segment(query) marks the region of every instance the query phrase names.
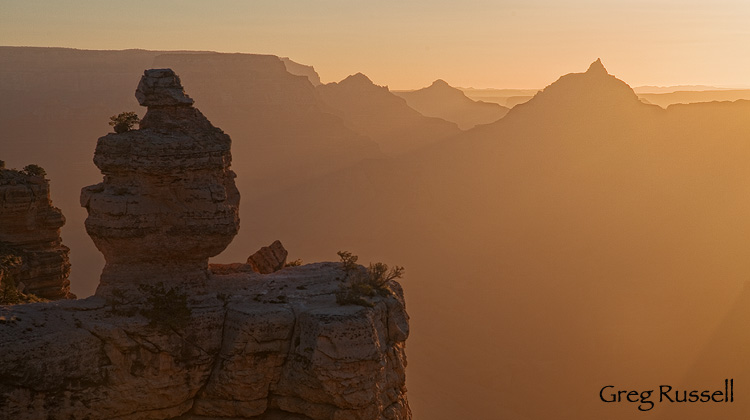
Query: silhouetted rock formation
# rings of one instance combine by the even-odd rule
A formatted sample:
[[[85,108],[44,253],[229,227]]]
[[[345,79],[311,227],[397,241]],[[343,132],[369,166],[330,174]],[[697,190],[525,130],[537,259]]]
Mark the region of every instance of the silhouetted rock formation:
[[[324,102],[332,108],[332,112],[339,116],[356,131],[367,135],[378,143],[384,152],[398,153],[414,149],[440,140],[460,132],[456,124],[438,118],[426,117],[408,106],[405,100],[391,93],[386,86],[376,86],[368,77],[361,73],[356,73],[337,83],[331,83],[318,86],[317,90]]]
[[[71,277],[76,288],[88,296],[96,286],[104,261],[84,229],[85,212],[80,211],[79,194],[81,186],[90,184],[100,172],[91,162],[90,139],[100,137],[108,128],[108,117],[124,111],[136,111],[143,116],[133,96],[134,83],[146,68],[173,68],[189,88],[190,97],[196,100],[202,113],[225,132],[232,133],[233,149],[233,169],[241,180],[237,185],[245,197],[258,197],[371,158],[383,157],[376,142],[352,129],[339,117],[329,112],[307,77],[289,73],[281,59],[272,55],[150,51],[140,50],[108,51],[78,50],[66,48],[0,47],[0,125],[2,129],[1,158],[15,166],[31,161],[44,167],[54,181],[54,203],[63,210],[68,220],[62,231],[66,244],[75,250],[70,256],[74,269]],[[229,250],[231,260],[244,261],[258,238],[237,237]],[[249,206],[240,213],[243,220],[250,220],[251,214]],[[275,237],[262,239],[270,243]]]
[[[32,176],[8,169],[0,169],[0,253],[14,254],[22,258],[22,264],[14,268],[11,273],[19,291],[26,294],[30,293],[46,299],[57,299],[76,298],[69,291],[69,283],[70,264],[68,258],[69,248],[62,244],[60,229],[65,224],[65,219],[61,211],[52,205],[50,198],[49,181],[40,176]]]
[[[409,106],[426,116],[441,118],[455,123],[462,129],[468,129],[480,124],[486,124],[496,121],[501,118],[508,112],[508,108],[495,103],[475,101],[467,97],[462,91],[451,86],[444,81],[439,79],[434,82],[428,87],[419,90],[407,92],[394,92],[395,95],[405,99]]]
[[[561,114],[567,111],[576,112],[584,110],[592,110],[598,114],[611,112],[614,106],[628,113],[634,109],[644,109],[638,105],[644,104],[630,86],[621,80],[609,74],[599,58],[590,64],[586,72],[580,73],[571,73],[562,76],[556,81],[532,97],[524,96],[516,96],[513,105],[513,109],[530,109],[526,106],[534,103],[534,108],[540,115],[546,112],[550,114]],[[504,90],[495,90],[499,93]],[[649,99],[648,95],[642,96]],[[481,93],[481,89],[475,91]],[[508,100],[513,101],[509,96]]]
[[[607,118],[624,113],[629,114],[633,112],[650,111],[655,111],[654,107],[644,105],[629,85],[608,73],[599,59],[591,64],[586,72],[566,74],[538,93],[529,101],[515,106],[507,117],[524,115],[524,119],[529,111],[545,118],[569,118],[583,114],[594,115]],[[596,120],[591,124],[597,124]]]
[[[307,77],[310,82],[313,86],[317,86],[321,84],[320,78],[318,74],[315,70],[313,66],[305,65],[293,61],[287,57],[281,57],[280,59],[284,64],[287,71],[292,74]]]
[[[340,263],[321,263],[284,269],[266,276],[238,269],[217,274],[207,271],[207,258],[221,251],[237,233],[239,198],[230,169],[230,138],[202,116],[182,90],[180,80],[170,69],[146,70],[136,93],[141,103],[150,106],[139,130],[100,137],[94,160],[105,176],[104,183],[82,189],[81,202],[90,212],[85,226],[107,261],[96,297],[54,305],[36,304],[0,307],[0,414],[13,420],[52,419],[257,419],[411,419],[406,397],[404,345],[410,330],[401,286],[393,281],[366,306],[338,304],[336,295],[345,276]],[[272,257],[283,265],[283,248],[278,241],[271,246]]]
[[[248,195],[259,196],[297,183],[305,179],[340,169],[365,159],[382,156],[377,143],[356,131],[340,117],[333,114],[321,99],[315,88],[306,77],[289,73],[281,59],[271,55],[229,54],[172,54],[162,54],[154,59],[154,66],[173,68],[190,87],[190,95],[201,104],[201,110],[226,131],[233,133],[234,168],[246,187]],[[238,254],[245,251],[248,244],[235,244]]]
[[[234,174],[229,168],[231,162],[230,137],[214,126],[192,104],[192,100],[184,94],[179,78],[169,69],[145,71],[135,95],[148,110],[141,122],[140,129],[118,134],[108,134],[98,140],[94,161],[105,176],[103,183],[83,188],[80,203],[90,212],[86,222],[87,231],[107,260],[98,290],[111,286],[143,282],[156,278],[164,282],[204,281],[207,276],[207,259],[225,249],[239,229],[238,207],[240,197],[234,183]]]

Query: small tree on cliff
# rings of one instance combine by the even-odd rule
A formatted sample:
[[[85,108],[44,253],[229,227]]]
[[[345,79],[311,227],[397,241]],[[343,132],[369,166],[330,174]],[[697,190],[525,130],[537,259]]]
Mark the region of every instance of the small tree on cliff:
[[[336,300],[339,305],[345,305],[352,304],[370,307],[374,306],[373,302],[369,299],[377,295],[386,296],[392,293],[389,284],[391,281],[402,277],[404,271],[404,267],[396,266],[390,269],[388,265],[379,262],[370,264],[366,270],[361,270],[357,263],[358,257],[347,251],[341,251],[337,253],[341,259],[341,268],[344,273],[344,277],[343,282],[336,293]]]
[[[109,125],[114,127],[115,133],[123,133],[131,130],[135,124],[139,123],[139,118],[135,112],[123,112],[119,114],[110,117]]]
[[[44,178],[47,174],[45,170],[40,166],[35,164],[30,164],[26,166],[20,172],[28,176],[36,176]]]

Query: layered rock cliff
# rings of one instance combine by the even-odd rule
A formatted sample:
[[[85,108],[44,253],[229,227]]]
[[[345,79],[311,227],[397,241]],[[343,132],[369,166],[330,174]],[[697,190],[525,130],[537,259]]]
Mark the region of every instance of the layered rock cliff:
[[[0,307],[0,419],[297,419],[410,419],[411,415],[406,398],[404,345],[410,331],[401,286],[390,280],[385,291],[369,299],[367,305],[339,305],[336,295],[348,277],[339,263],[322,263],[286,268],[264,275],[244,270],[225,270],[219,275],[208,270],[208,257],[221,251],[237,233],[239,196],[234,185],[228,136],[210,124],[183,91],[179,78],[169,69],[146,71],[137,90],[138,101],[149,108],[138,130],[104,136],[98,142],[94,161],[105,176],[102,183],[82,189],[81,202],[89,211],[86,228],[107,261],[96,296],[84,300]]]
[[[75,298],[69,291],[69,283],[70,264],[68,258],[69,249],[63,244],[60,235],[60,229],[66,221],[60,210],[52,205],[50,197],[49,182],[45,177],[8,169],[0,169],[0,255],[14,255],[20,258],[19,262],[7,270],[6,276],[11,276],[20,293],[32,294],[45,299],[56,299]]]
[[[178,417],[193,419],[235,418],[286,419],[410,419],[406,397],[404,342],[409,333],[402,292],[394,282],[395,294],[375,298],[374,308],[353,305],[339,306],[334,297],[342,274],[338,264],[323,263],[285,269],[270,275],[243,273],[210,276],[210,281],[201,288],[193,288],[187,296],[188,315],[183,321],[154,313],[154,304],[165,303],[172,314],[181,307],[166,300],[168,294],[154,289],[141,296],[112,295],[56,304],[36,304],[0,307],[0,419],[166,419]]]
[[[193,105],[193,100],[185,95],[179,79],[170,69],[158,69],[145,72],[135,94],[140,104],[149,107],[137,130],[109,134],[99,139],[94,158],[95,163],[105,176],[104,182],[82,189],[81,204],[90,212],[86,222],[87,231],[105,257],[106,263],[98,289],[145,280],[157,279],[163,282],[193,283],[205,281],[207,277],[207,260],[225,249],[239,229],[239,193],[234,183],[234,174],[229,168],[231,161],[231,141],[228,135],[216,128]]]

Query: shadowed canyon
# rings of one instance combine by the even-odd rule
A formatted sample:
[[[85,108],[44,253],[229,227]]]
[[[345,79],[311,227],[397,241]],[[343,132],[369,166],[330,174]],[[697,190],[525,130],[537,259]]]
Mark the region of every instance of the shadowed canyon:
[[[416,419],[501,418],[526,419],[630,419],[642,414],[634,403],[603,404],[598,390],[610,384],[622,389],[654,388],[665,382],[684,389],[722,386],[726,377],[740,384],[750,380],[744,320],[749,316],[750,242],[750,102],[744,91],[707,90],[636,93],[626,82],[609,73],[600,60],[581,64],[581,72],[565,74],[541,90],[515,90],[492,100],[440,80],[420,90],[393,92],[361,73],[324,85],[311,65],[269,55],[131,50],[95,51],[49,48],[0,47],[0,157],[10,168],[35,163],[47,170],[52,201],[66,217],[61,239],[70,250],[70,291],[82,299],[95,293],[105,261],[83,227],[88,212],[79,206],[80,189],[102,178],[92,159],[96,139],[111,131],[108,117],[127,110],[143,114],[132,92],[144,69],[172,68],[203,115],[232,137],[232,166],[241,198],[238,235],[212,263],[244,262],[253,251],[280,238],[292,258],[309,263],[333,260],[340,249],[358,253],[362,261],[388,261],[407,267],[403,288],[410,316],[407,380],[410,407]],[[659,404],[648,414],[659,419],[741,418],[750,408],[745,396],[730,405]],[[307,287],[330,293],[315,282],[315,270],[331,270],[325,263],[301,268]]]

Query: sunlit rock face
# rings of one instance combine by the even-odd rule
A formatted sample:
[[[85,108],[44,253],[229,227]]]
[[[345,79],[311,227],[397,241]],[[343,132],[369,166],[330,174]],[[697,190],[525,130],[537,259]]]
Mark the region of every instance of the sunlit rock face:
[[[66,221],[60,209],[53,206],[50,197],[49,181],[40,176],[29,176],[14,170],[0,169],[0,253],[18,255],[21,259],[21,265],[13,269],[11,274],[20,292],[33,294],[46,299],[63,299],[76,297],[69,292],[70,282],[68,278],[70,271],[70,265],[68,257],[69,249],[61,242],[60,229]]]
[[[170,69],[146,70],[137,88],[136,96],[140,104],[149,108],[138,130],[109,134],[98,139],[94,162],[104,175],[104,182],[82,189],[81,205],[87,209],[86,229],[99,250],[104,254],[106,261],[97,293],[105,293],[111,286],[157,279],[163,282],[196,284],[206,280],[207,260],[225,249],[239,229],[239,193],[234,182],[235,175],[231,170],[231,138],[209,122],[193,105],[193,100],[184,93],[179,77]]]

